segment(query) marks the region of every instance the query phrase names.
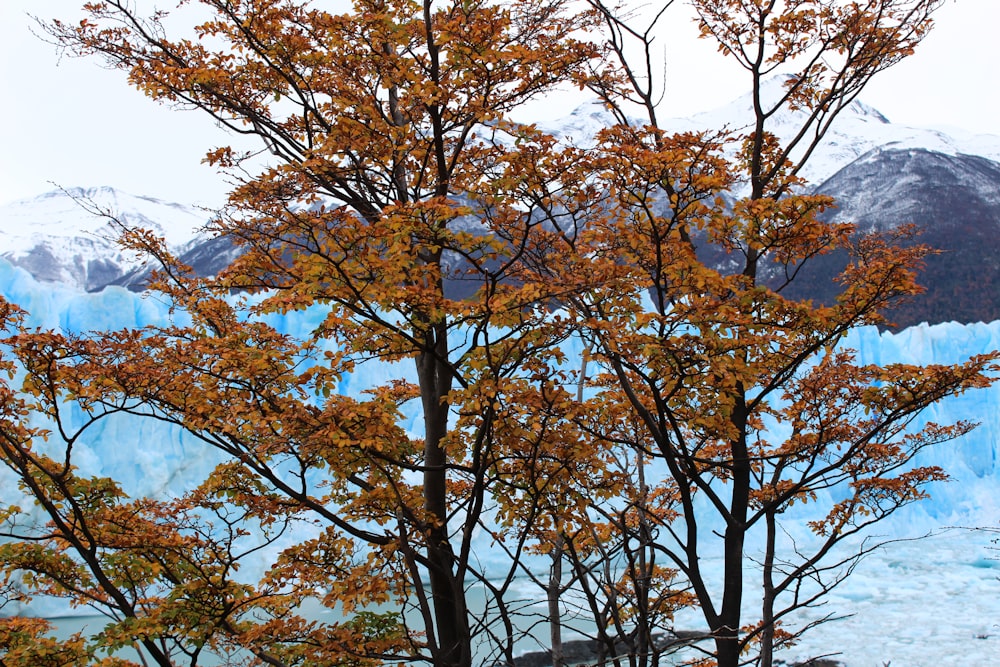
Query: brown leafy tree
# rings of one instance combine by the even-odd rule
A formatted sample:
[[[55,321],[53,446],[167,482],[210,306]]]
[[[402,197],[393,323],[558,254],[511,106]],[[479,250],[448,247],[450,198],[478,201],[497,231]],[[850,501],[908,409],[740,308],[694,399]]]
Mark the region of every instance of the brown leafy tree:
[[[612,422],[591,424],[586,432],[618,446],[625,441],[665,473],[653,486],[672,497],[676,519],[661,530],[655,545],[690,587],[703,614],[712,644],[704,647],[713,665],[772,664],[775,650],[792,644],[800,631],[784,627],[795,612],[816,602],[847,575],[869,545],[845,549],[841,543],[924,495],[923,486],[945,476],[938,468],[913,466],[913,458],[926,447],[960,436],[973,426],[963,423],[906,430],[925,407],[947,396],[988,384],[996,353],[953,366],[862,366],[839,344],[854,326],[883,323],[886,309],[919,292],[913,276],[928,248],[898,245],[908,236],[905,225],[885,236],[853,237],[851,226],[824,223],[820,214],[834,202],[810,193],[799,174],[838,115],[876,74],[910,53],[929,28],[936,1],[882,0],[865,3],[820,0],[745,2],[693,1],[702,34],[748,71],[752,110],[743,127],[700,134],[668,135],[657,126],[652,46],[654,30],[636,27],[610,7],[595,2],[611,33],[611,49],[625,68],[622,78],[601,80],[595,89],[621,119],[632,102],[646,111],[648,124],[610,127],[599,138],[595,159],[610,201],[607,215],[591,224],[551,266],[568,269],[557,281],[572,286],[569,307],[604,372],[593,382],[599,393],[584,414],[629,414],[642,428],[630,439]],[[823,307],[781,296],[805,263],[835,249],[847,249],[853,260],[840,277],[837,303]],[[810,526],[816,538],[804,545],[783,541],[782,517],[793,505],[827,502]],[[703,557],[720,552],[724,563],[720,577],[703,569]],[[746,618],[746,590],[763,597],[759,615]],[[766,79],[778,73],[785,77],[778,91]],[[752,560],[758,565],[755,584],[746,571]]]
[[[470,611],[466,587],[481,578],[471,540],[496,491],[496,423],[507,394],[546,375],[552,339],[545,337],[546,297],[533,285],[509,280],[538,225],[530,211],[505,203],[517,181],[494,177],[483,165],[526,162],[539,147],[505,116],[528,99],[582,75],[598,49],[573,37],[593,19],[567,11],[560,2],[360,2],[343,15],[286,0],[211,0],[195,4],[200,22],[186,38],[168,39],[168,26],[182,24],[190,3],[146,18],[129,1],[91,3],[83,22],[49,24],[50,33],[73,52],[102,55],[110,65],[127,70],[133,84],[157,100],[202,110],[231,131],[261,139],[274,163],[253,176],[240,174],[249,155],[223,147],[207,157],[241,179],[214,230],[242,245],[245,254],[224,275],[207,282],[191,277],[144,234],[130,233],[127,242],[164,260],[163,293],[193,318],[191,326],[111,333],[89,339],[27,337],[16,341],[31,383],[52,388],[43,413],[67,398],[83,405],[94,420],[121,411],[172,421],[231,458],[205,484],[257,516],[276,501],[289,521],[317,523],[322,529],[317,538],[285,550],[259,587],[285,597],[244,605],[220,633],[248,647],[257,660],[279,665],[419,657],[440,665],[472,665],[475,637],[500,637],[476,658],[510,660],[513,636],[503,587],[493,590],[494,621]],[[389,601],[409,611],[367,641],[358,641],[350,620],[321,627],[289,615],[290,601],[315,594],[319,585],[323,603],[347,614]],[[317,305],[327,310],[310,339],[288,340],[259,318]],[[382,363],[398,378],[356,400],[336,394],[338,379],[363,364]],[[417,403],[424,434],[415,439],[399,425],[401,408]],[[179,576],[161,596],[145,596],[156,606],[167,603],[174,587],[195,584]],[[268,293],[252,304],[225,299],[231,291]],[[240,626],[255,612],[266,622]],[[161,665],[172,657],[153,654]]]
[[[916,292],[912,269],[926,251],[823,223],[817,215],[833,202],[807,193],[798,174],[835,117],[875,74],[908,53],[929,27],[930,0],[694,1],[702,31],[750,72],[754,113],[745,130],[671,136],[657,127],[650,30],[635,30],[608,6],[575,15],[559,2],[359,2],[345,15],[286,0],[200,0],[147,18],[124,0],[88,4],[83,22],[49,24],[51,34],[74,53],[100,55],[156,100],[201,110],[232,131],[260,140],[272,164],[253,174],[252,154],[222,147],[207,156],[237,180],[226,212],[212,226],[245,252],[222,276],[195,278],[146,233],[127,229],[125,242],[164,261],[157,287],[192,323],[77,337],[24,331],[7,338],[26,380],[22,397],[7,390],[3,458],[44,512],[41,524],[8,509],[3,567],[10,578],[27,571],[29,589],[103,607],[114,621],[100,639],[71,645],[73,661],[133,643],[155,664],[197,663],[206,648],[246,664],[332,665],[421,660],[445,667],[513,659],[522,610],[513,588],[530,548],[550,556],[554,575],[540,582],[554,610],[567,593],[555,566],[569,562],[575,586],[612,660],[655,665],[660,649],[653,637],[678,607],[696,601],[708,626],[707,661],[771,665],[773,652],[793,639],[781,623],[827,591],[860,553],[836,554],[838,543],[921,496],[923,485],[943,472],[909,465],[919,450],[967,431],[967,423],[905,430],[922,409],[945,396],[986,384],[992,356],[949,367],[861,367],[838,344],[853,326],[880,322],[884,308]],[[73,467],[73,446],[92,423],[121,413],[172,422],[222,454],[223,462],[205,482],[171,504],[126,498],[112,480],[82,478]],[[527,100],[570,82],[591,85],[622,122],[630,99],[646,110],[649,123],[611,125],[589,149],[569,147],[507,115]],[[837,304],[821,308],[780,294],[804,262],[836,247],[854,252]],[[782,552],[779,521],[790,505],[827,500],[808,551]],[[272,567],[251,583],[234,572],[249,552],[281,538],[286,525],[313,525],[314,537],[281,549]],[[761,533],[761,614],[743,616],[748,540]],[[363,365],[380,365],[392,379],[355,398],[338,393],[340,379]],[[320,307],[311,335],[298,340],[279,333],[267,318]],[[575,335],[589,341],[592,373],[566,368],[560,345]],[[487,573],[474,546],[476,531],[492,532],[505,565]],[[40,631],[9,624],[8,657],[25,665],[23,637]],[[782,140],[769,128],[783,108],[800,112],[798,129]],[[323,624],[298,614],[311,597],[343,616]],[[718,540],[726,564],[718,582],[700,564]],[[764,98],[764,78],[774,70],[790,74],[777,100]],[[54,451],[24,420],[32,412],[49,418]],[[583,35],[605,22],[610,62]],[[67,403],[84,411],[84,428],[59,427]],[[402,413],[415,409],[423,424],[420,438],[402,428]],[[187,37],[170,37],[193,7],[200,22]],[[628,61],[633,37],[646,57],[640,70]],[[723,270],[705,263],[709,248],[730,258]],[[484,610],[471,604],[472,583],[488,592]]]

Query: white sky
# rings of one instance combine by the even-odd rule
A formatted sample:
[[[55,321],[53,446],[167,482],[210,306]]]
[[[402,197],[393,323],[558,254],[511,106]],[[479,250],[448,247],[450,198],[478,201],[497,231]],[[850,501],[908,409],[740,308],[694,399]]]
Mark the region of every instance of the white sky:
[[[104,70],[96,60],[59,59],[55,48],[31,34],[30,14],[76,20],[84,0],[0,0],[0,191],[0,203],[38,194],[58,187],[110,185],[132,193],[186,203],[218,205],[227,189],[222,179],[199,162],[208,148],[227,143],[227,136],[212,126],[209,118],[195,112],[179,112],[156,105],[128,87],[123,73]],[[861,97],[894,122],[919,126],[951,126],[978,133],[1000,134],[1000,42],[994,29],[1000,24],[1000,0],[947,0],[937,15],[937,26],[914,56],[881,75]],[[663,40],[671,93],[661,110],[662,117],[684,116],[724,104],[749,89],[737,72],[725,67],[710,44],[694,39],[695,28],[685,20],[675,20]],[[548,108],[540,107],[538,113],[551,117],[570,112],[563,97]]]

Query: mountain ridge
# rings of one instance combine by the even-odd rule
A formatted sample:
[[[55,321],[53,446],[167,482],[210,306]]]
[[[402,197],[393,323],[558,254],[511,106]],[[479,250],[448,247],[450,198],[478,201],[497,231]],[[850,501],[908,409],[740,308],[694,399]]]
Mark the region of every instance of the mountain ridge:
[[[879,147],[845,167],[815,188],[819,192],[832,196],[839,204],[827,217],[836,222],[853,222],[860,233],[888,231],[903,224],[912,224],[919,233],[911,242],[929,245],[935,251],[927,257],[917,277],[926,292],[901,304],[888,314],[897,329],[921,323],[994,321],[1000,314],[1000,254],[1000,163],[979,156],[959,154],[952,156],[924,149]],[[811,260],[785,294],[793,298],[810,298],[827,304],[834,300],[838,287],[832,279],[846,264],[846,253],[836,253]]]
[[[895,125],[876,109],[856,99],[849,105],[810,160],[803,176],[813,184],[813,191],[834,196],[839,206],[830,217],[855,223],[860,231],[883,230],[895,224],[914,223],[923,233],[921,241],[945,251],[929,258],[923,277],[929,291],[914,304],[909,304],[892,317],[901,327],[922,322],[1000,320],[1000,290],[982,290],[1000,280],[1000,152],[1000,137]],[[168,248],[203,276],[217,273],[236,256],[229,241],[210,238],[203,230],[213,212],[106,187],[60,189],[0,206],[0,255],[41,281],[68,285],[84,291],[96,291],[113,284],[141,291],[150,273],[144,259],[122,251],[113,240],[115,228],[108,218],[113,215],[128,225],[146,227],[165,239]],[[586,144],[611,118],[600,105],[583,104],[559,121],[538,124],[564,141]],[[737,129],[738,118],[746,118],[750,97],[745,95],[718,109],[664,122],[667,132],[695,131],[723,127]],[[832,298],[832,279],[844,257],[826,257],[814,262],[793,296],[823,301]],[[774,126],[779,136],[799,126],[795,111],[787,111]],[[765,97],[780,94],[781,78],[766,83]]]
[[[182,253],[205,240],[203,228],[210,215],[195,207],[128,193],[109,186],[61,188],[30,198],[16,200],[0,207],[0,256],[44,282],[65,284],[85,291],[99,290],[124,275],[142,267],[147,260],[123,249],[117,243],[118,223],[148,229],[162,238],[173,253]]]

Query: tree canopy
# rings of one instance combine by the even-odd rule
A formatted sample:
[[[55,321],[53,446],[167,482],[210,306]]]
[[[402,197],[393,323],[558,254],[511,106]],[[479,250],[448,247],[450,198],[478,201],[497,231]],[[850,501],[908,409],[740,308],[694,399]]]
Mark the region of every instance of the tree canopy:
[[[683,645],[692,663],[766,665],[803,630],[793,615],[839,583],[866,548],[839,550],[843,541],[916,499],[945,472],[911,465],[916,454],[973,428],[965,423],[908,428],[923,409],[945,397],[991,383],[996,354],[950,366],[862,365],[839,344],[853,327],[882,322],[887,308],[919,292],[913,273],[929,249],[898,243],[908,230],[860,237],[820,215],[835,202],[811,193],[799,173],[836,117],[877,73],[910,53],[929,28],[938,0],[693,1],[702,35],[747,69],[754,110],[745,127],[673,135],[660,127],[653,29],[672,1],[645,26],[610,5],[540,0],[426,2],[359,0],[339,15],[322,4],[281,0],[200,0],[146,16],[127,0],[88,3],[84,20],[48,23],[48,32],[73,53],[100,56],[152,99],[201,111],[233,132],[258,140],[268,165],[254,171],[256,154],[216,147],[205,158],[231,175],[235,188],[210,230],[240,246],[241,256],[219,276],[196,276],[144,230],[123,229],[123,243],[163,262],[153,288],[190,316],[190,324],[82,334],[24,331],[17,307],[5,304],[5,368],[24,382],[4,388],[0,456],[37,508],[6,507],[0,561],[11,595],[53,595],[101,609],[112,621],[101,634],[56,646],[43,643],[41,625],[11,618],[0,624],[3,664],[138,664],[117,651],[132,646],[148,665],[208,665],[209,654],[246,665],[513,664],[522,638],[547,636],[554,664],[562,664],[562,627],[571,613],[599,645],[598,658],[648,666]],[[173,423],[223,458],[208,478],[176,499],[128,498],[114,480],[79,475],[72,448],[93,424],[120,414]],[[567,86],[589,89],[609,110],[609,123],[589,144],[573,145],[509,117],[524,103]],[[803,264],[835,249],[851,254],[835,304],[821,306],[781,295]],[[810,545],[787,547],[780,538],[785,510],[805,503],[819,504]],[[339,379],[373,365],[413,368],[355,398],[338,393]],[[306,309],[322,314],[310,336],[293,338],[268,323],[267,316]],[[269,548],[278,554],[259,578],[243,577],[240,566]],[[705,628],[677,635],[674,614],[699,609]],[[406,431],[400,413],[418,404],[422,431]],[[759,567],[749,576],[749,539],[760,539]],[[703,556],[722,553],[722,573],[703,570]],[[763,600],[759,614],[745,615],[750,589]],[[783,75],[777,96],[765,94],[767,76]],[[772,125],[790,117],[799,125],[779,137]],[[302,611],[312,603],[334,612],[318,620]],[[87,415],[82,425],[64,418],[70,405]]]

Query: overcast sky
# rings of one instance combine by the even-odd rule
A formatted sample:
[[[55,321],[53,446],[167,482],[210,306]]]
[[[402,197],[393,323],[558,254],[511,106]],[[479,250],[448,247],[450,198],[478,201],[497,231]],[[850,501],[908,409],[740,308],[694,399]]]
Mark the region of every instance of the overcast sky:
[[[187,203],[217,205],[224,199],[225,182],[199,161],[209,147],[227,143],[227,136],[213,127],[208,118],[195,112],[180,112],[156,105],[128,87],[123,73],[104,70],[96,60],[59,59],[56,49],[31,33],[33,24],[28,14],[77,20],[84,0],[0,0],[0,186],[0,203],[38,194],[58,187],[110,185],[132,193]],[[948,126],[981,133],[1000,134],[1000,40],[995,31],[1000,22],[1000,0],[947,0],[937,15],[937,26],[914,56],[881,75],[861,97],[895,122],[918,126]],[[718,106],[747,91],[746,84],[723,66],[709,44],[694,39],[694,27],[686,21],[675,21],[663,41],[671,94],[661,112],[663,117],[688,115]],[[558,104],[538,112],[551,116],[568,110],[563,98]]]

